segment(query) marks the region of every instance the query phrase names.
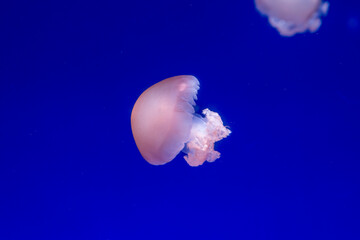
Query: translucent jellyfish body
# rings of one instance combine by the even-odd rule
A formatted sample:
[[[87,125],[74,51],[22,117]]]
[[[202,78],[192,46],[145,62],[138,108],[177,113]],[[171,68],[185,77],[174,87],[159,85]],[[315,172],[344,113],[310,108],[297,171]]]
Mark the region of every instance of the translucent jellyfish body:
[[[323,2],[320,0],[255,0],[256,8],[257,6],[258,11],[268,17],[269,22],[273,27],[277,29],[281,36],[292,36],[298,33],[302,33],[308,31],[312,32],[316,32],[321,25],[321,16],[326,15],[328,11],[329,6],[329,2]]]
[[[134,138],[137,146],[144,159],[151,164],[156,165],[162,165],[171,161],[182,151],[188,155],[183,157],[190,166],[197,166],[201,165],[206,161],[212,162],[220,157],[220,153],[214,150],[214,143],[228,136],[232,132],[224,126],[221,118],[218,114],[207,109],[203,110],[204,117],[194,113],[194,107],[199,87],[199,81],[193,76],[183,75],[169,78],[159,82],[152,86],[142,93],[134,105],[131,116],[131,125]]]

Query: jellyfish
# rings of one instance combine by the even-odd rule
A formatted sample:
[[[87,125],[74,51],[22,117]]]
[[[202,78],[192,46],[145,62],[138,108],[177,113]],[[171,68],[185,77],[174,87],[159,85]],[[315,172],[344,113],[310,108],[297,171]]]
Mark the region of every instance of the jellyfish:
[[[302,33],[306,31],[315,32],[318,30],[321,24],[321,20],[320,17],[326,15],[328,11],[329,6],[329,2],[322,2],[322,0],[255,0],[255,5],[259,12],[268,17],[268,21],[273,27],[277,29],[280,35],[289,37],[294,35],[297,33]]]
[[[131,115],[131,126],[134,139],[137,146],[141,154],[146,161],[153,165],[163,165],[173,160],[181,151],[186,154],[184,158],[190,166],[197,166],[202,165],[205,161],[212,162],[220,157],[220,153],[214,150],[214,143],[228,136],[231,132],[228,128],[224,126],[221,118],[219,114],[208,109],[202,111],[203,116],[195,113],[194,108],[200,83],[196,77],[188,75],[182,75],[165,79],[152,86],[143,92],[137,100],[133,108]]]

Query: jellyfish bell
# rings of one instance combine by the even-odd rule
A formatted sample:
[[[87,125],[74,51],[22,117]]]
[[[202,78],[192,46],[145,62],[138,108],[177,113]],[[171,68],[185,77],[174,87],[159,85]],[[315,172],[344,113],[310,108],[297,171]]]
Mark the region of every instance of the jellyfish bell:
[[[218,114],[207,109],[203,110],[204,117],[194,113],[194,108],[197,97],[197,92],[199,88],[199,81],[194,76],[184,75],[168,78],[159,82],[149,88],[142,93],[134,105],[131,116],[131,126],[136,145],[144,159],[151,164],[156,165],[162,165],[171,161],[182,151],[188,155],[184,157],[190,166],[197,166],[201,165],[206,161],[212,162],[220,157],[220,153],[214,150],[214,143],[226,137],[230,134],[230,130],[223,126],[221,118]]]
[[[268,20],[271,25],[278,30],[279,34],[283,36],[292,36],[298,33],[302,33],[306,31],[315,32],[318,30],[321,25],[321,17],[327,14],[329,6],[329,2],[324,2],[321,0],[255,0],[255,5],[259,12],[268,17]]]

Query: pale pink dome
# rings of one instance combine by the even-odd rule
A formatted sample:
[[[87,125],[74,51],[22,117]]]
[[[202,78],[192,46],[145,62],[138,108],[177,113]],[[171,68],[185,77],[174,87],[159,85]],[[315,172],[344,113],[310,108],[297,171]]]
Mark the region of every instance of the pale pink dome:
[[[302,33],[308,31],[312,32],[316,32],[321,25],[321,16],[326,15],[329,7],[329,3],[321,0],[255,0],[256,6],[259,12],[267,16],[270,24],[275,28],[276,28],[281,35],[290,37],[298,33]]]
[[[201,165],[205,160],[213,161],[221,155],[214,150],[214,142],[226,137],[231,131],[223,126],[219,114],[204,109],[205,119],[194,115],[194,108],[197,92],[199,88],[199,82],[194,76],[182,75],[163,80],[152,86],[142,93],[135,104],[131,116],[131,125],[134,138],[137,146],[143,158],[153,165],[161,165],[173,160],[180,151],[187,145],[186,152],[189,154],[185,158],[191,166],[196,166]]]

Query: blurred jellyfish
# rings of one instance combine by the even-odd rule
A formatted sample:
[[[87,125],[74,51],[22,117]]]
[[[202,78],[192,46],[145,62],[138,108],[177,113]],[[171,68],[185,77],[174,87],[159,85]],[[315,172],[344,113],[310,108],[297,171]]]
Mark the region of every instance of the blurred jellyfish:
[[[292,36],[298,33],[302,33],[306,31],[315,32],[318,30],[321,24],[321,20],[320,17],[327,14],[329,6],[329,2],[322,2],[322,0],[255,0],[256,7],[258,11],[268,17],[269,22],[273,27],[277,29],[281,36]]]
[[[197,92],[199,88],[199,81],[193,76],[182,75],[166,79],[152,86],[142,93],[134,105],[131,116],[131,125],[134,138],[137,146],[143,158],[151,164],[156,165],[162,165],[167,163],[174,159],[181,150],[188,155],[183,157],[190,166],[197,166],[201,165],[206,161],[212,162],[220,157],[220,153],[214,150],[214,143],[228,136],[232,132],[224,126],[219,114],[208,109],[203,110],[204,117],[194,113],[194,108]]]

